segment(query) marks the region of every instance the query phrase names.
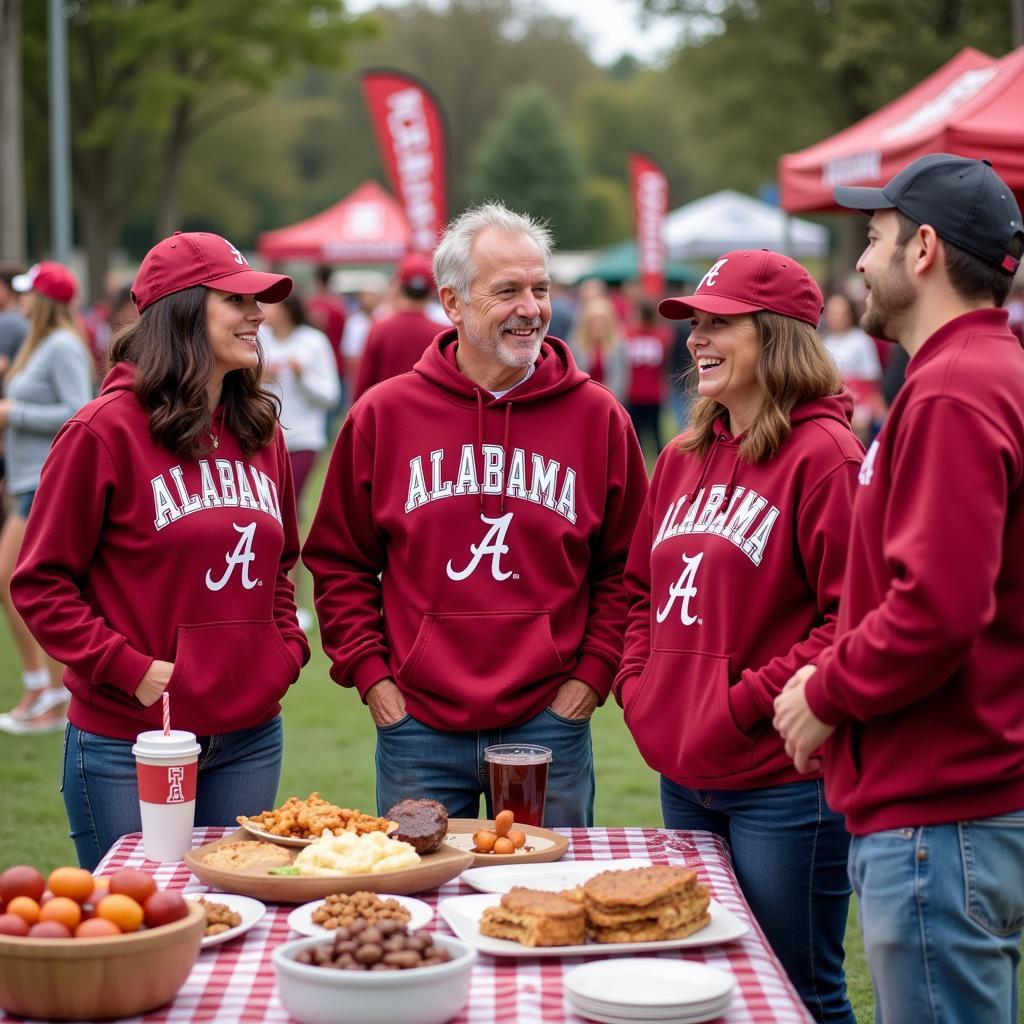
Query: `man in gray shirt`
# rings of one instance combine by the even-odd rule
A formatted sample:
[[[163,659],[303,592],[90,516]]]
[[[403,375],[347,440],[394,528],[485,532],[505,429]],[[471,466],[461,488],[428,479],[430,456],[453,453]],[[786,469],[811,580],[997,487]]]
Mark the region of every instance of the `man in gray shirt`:
[[[13,290],[12,283],[14,277],[24,273],[25,268],[16,263],[4,261],[0,265],[0,377],[6,371],[22,343],[28,331],[28,321],[20,310],[18,293]]]

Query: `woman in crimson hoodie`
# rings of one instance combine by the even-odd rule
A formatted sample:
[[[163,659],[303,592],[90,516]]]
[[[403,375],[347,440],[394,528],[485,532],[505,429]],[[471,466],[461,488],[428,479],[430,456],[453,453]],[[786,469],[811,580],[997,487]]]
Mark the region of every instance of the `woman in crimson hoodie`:
[[[699,377],[690,429],[663,450],[626,564],[626,584],[630,607],[622,665],[613,688],[644,759],[661,775],[662,808],[667,828],[711,830],[729,841],[738,880],[762,927],[810,1012],[820,1021],[854,1021],[844,988],[843,943],[850,889],[846,874],[847,836],[841,818],[826,805],[822,779],[797,774],[771,724],[773,700],[796,667],[814,659],[833,640],[856,476],[864,452],[849,425],[852,404],[815,330],[823,306],[820,291],[806,270],[788,257],[764,250],[730,252],[713,265],[692,296],[662,301],[660,312],[670,319],[693,318],[689,345]]]
[[[201,747],[197,784],[186,776],[184,798],[195,795],[195,824],[218,825],[273,805],[280,771],[282,742],[278,702],[297,677],[310,652],[297,618],[289,570],[298,556],[298,533],[289,461],[272,396],[260,386],[262,367],[257,331],[264,318],[260,301],[280,301],[291,291],[290,278],[251,270],[237,249],[216,234],[178,233],[155,246],[142,263],[132,289],[141,317],[114,340],[101,396],[83,407],[60,431],[45,464],[12,585],[13,601],[47,653],[66,666],[64,682],[72,695],[64,757],[63,795],[80,863],[91,870],[119,835],[141,829],[133,743],[139,733],[161,727],[161,694],[169,695],[173,727],[197,734]]]

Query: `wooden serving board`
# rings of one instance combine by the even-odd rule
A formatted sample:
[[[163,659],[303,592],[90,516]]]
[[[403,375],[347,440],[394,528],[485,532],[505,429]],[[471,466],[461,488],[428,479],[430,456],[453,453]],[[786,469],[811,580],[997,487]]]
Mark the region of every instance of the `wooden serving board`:
[[[472,855],[472,867],[480,867],[510,864],[550,862],[561,860],[569,846],[568,839],[553,831],[536,826],[514,824],[514,828],[523,832],[528,837],[523,850],[510,855],[472,853],[472,834],[481,829],[493,829],[494,820],[453,818],[448,821],[448,832],[443,849],[448,848],[467,851]]]
[[[243,828],[214,842],[188,852],[183,860],[199,880],[212,888],[225,892],[251,896],[266,902],[299,904],[323,898],[331,894],[365,891],[398,895],[411,895],[431,890],[452,879],[474,863],[474,855],[444,844],[436,853],[421,856],[421,863],[413,868],[370,874],[321,876],[290,876],[270,875],[268,866],[235,871],[206,864],[204,860],[210,850],[228,843],[253,840],[252,835]],[[288,849],[293,860],[297,851]]]

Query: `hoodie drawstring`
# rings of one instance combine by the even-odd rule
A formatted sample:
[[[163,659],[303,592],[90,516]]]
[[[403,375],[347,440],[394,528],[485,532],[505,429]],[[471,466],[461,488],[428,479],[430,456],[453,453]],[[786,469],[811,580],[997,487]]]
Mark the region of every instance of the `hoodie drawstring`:
[[[509,460],[510,422],[512,406],[512,402],[505,402],[505,418],[503,442],[503,464],[505,468],[506,480],[509,469]],[[503,514],[507,487],[503,486],[500,495],[499,515]]]

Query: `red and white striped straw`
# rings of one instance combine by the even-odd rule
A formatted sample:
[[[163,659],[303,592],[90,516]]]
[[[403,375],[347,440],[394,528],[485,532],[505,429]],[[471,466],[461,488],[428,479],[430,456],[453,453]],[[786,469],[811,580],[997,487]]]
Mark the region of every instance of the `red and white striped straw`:
[[[170,733],[170,724],[169,695],[166,689],[162,694],[162,704],[163,734],[168,737]]]

